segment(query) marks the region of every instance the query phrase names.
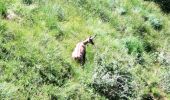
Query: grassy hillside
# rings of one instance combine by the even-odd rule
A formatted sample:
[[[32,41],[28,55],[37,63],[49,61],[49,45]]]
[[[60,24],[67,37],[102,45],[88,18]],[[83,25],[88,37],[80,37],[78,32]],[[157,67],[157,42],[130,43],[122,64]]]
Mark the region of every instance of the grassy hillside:
[[[170,100],[170,29],[169,0],[165,0],[161,2],[161,0],[1,0],[0,3],[0,98],[6,100],[78,100]],[[87,48],[86,62],[84,66],[81,66],[71,59],[71,54],[77,42],[85,40],[88,36],[98,34],[95,40],[95,47],[88,45]]]

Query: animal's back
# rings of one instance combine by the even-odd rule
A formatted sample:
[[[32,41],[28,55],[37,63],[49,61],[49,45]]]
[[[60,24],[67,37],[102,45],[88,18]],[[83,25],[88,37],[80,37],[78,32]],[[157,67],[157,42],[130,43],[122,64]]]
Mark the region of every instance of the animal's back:
[[[77,44],[75,49],[74,50],[72,54],[72,57],[75,59],[79,59],[84,55],[85,51],[85,45],[81,42]]]

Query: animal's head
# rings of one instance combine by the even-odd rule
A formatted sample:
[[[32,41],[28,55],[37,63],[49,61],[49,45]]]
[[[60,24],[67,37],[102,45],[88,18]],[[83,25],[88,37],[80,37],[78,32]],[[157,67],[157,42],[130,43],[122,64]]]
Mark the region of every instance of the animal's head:
[[[91,44],[94,45],[94,41],[93,41],[96,36],[96,35],[92,37],[91,35],[87,40],[89,41],[87,42]]]

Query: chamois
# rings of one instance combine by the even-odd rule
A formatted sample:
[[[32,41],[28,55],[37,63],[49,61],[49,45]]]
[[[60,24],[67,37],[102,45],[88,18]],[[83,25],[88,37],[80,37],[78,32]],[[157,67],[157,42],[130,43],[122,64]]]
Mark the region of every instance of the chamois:
[[[96,35],[92,37],[91,36],[89,37],[84,41],[77,43],[77,44],[73,52],[72,53],[72,58],[82,65],[84,65],[85,61],[86,51],[86,46],[87,44],[91,44],[94,45],[93,39],[97,36]]]

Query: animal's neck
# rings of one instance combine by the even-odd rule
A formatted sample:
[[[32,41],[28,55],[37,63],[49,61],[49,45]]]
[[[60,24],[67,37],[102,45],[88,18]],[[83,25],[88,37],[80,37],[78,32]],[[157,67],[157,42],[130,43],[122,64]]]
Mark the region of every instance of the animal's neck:
[[[82,42],[84,43],[82,44],[87,45],[89,43],[88,40],[86,40]]]

